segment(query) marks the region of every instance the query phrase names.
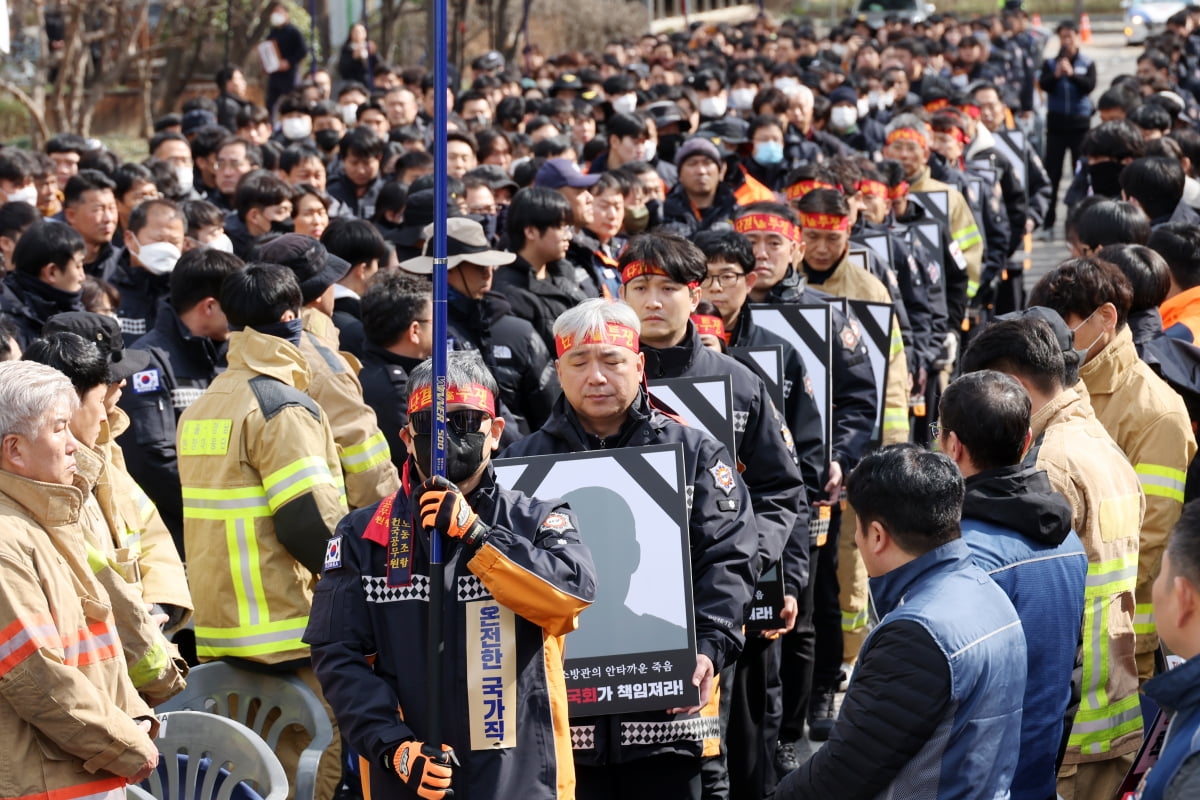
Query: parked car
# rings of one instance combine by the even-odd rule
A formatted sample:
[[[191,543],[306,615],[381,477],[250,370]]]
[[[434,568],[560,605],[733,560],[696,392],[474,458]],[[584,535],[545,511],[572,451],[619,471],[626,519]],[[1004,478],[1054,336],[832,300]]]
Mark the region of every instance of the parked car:
[[[1124,33],[1127,45],[1138,45],[1144,43],[1147,38],[1164,30],[1168,18],[1192,3],[1179,0],[1123,0],[1122,5],[1126,7],[1124,18]]]
[[[894,16],[902,22],[911,23],[922,22],[935,11],[935,6],[931,3],[920,0],[859,0],[853,14],[855,18],[866,21],[874,28],[882,28],[886,18]]]

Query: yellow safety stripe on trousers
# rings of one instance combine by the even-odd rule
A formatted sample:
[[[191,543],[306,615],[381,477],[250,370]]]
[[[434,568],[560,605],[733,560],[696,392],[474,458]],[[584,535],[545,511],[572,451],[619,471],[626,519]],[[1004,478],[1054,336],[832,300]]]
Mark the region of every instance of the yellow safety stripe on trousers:
[[[909,430],[909,410],[906,408],[885,408],[884,411],[882,427],[883,430]]]
[[[1124,591],[1133,591],[1136,585],[1138,568],[1138,552],[1132,552],[1111,560],[1099,563],[1089,564],[1085,582],[1085,598],[1105,598]]]
[[[1148,497],[1152,496],[1163,497],[1183,503],[1186,478],[1186,473],[1180,470],[1160,465],[1145,463],[1140,463],[1134,466],[1144,493]]]
[[[195,630],[198,655],[202,657],[240,656],[245,657],[267,655],[274,653],[308,649],[301,639],[309,621],[307,616],[258,624],[222,628],[197,626]]]
[[[856,631],[866,627],[868,620],[868,612],[865,608],[861,611],[856,613],[851,611],[842,610],[842,627],[843,631],[850,632]]]
[[[265,490],[260,486],[252,486],[224,489],[206,489],[184,486],[182,492],[184,519],[230,520],[235,519],[252,519],[258,517],[269,517],[272,513]]]
[[[348,473],[355,474],[363,472],[390,460],[390,449],[382,432],[378,432],[359,445],[343,448],[340,456],[340,460],[343,470]]]
[[[894,324],[891,329],[890,342],[889,357],[893,357],[902,352],[904,348],[902,335],[898,325]]]
[[[983,239],[978,227],[975,223],[971,224],[951,233],[951,237],[959,246],[961,250],[966,250],[977,245],[982,245]]]
[[[1109,752],[1113,741],[1125,735],[1141,730],[1143,726],[1139,695],[1135,693],[1101,709],[1084,708],[1082,704],[1076,715],[1068,740],[1068,747],[1080,747],[1083,755],[1091,755]]]
[[[151,681],[157,679],[168,666],[170,659],[164,642],[155,640],[141,659],[135,664],[129,666],[128,673],[135,688],[140,688]]]
[[[979,281],[969,279],[967,285],[967,298],[970,299],[976,295],[980,287]]]
[[[263,487],[266,493],[268,504],[272,513],[296,497],[315,486],[322,484],[339,487],[325,460],[317,455],[299,459],[278,470],[263,477]]]
[[[1153,615],[1153,603],[1138,603],[1135,607],[1135,613],[1133,621],[1134,632],[1139,635],[1155,635],[1157,631]]]

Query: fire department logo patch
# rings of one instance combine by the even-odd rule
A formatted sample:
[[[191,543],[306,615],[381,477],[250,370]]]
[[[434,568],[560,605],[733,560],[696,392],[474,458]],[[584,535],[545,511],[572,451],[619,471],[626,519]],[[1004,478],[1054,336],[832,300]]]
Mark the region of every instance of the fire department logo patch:
[[[339,569],[342,565],[342,551],[341,549],[342,539],[341,535],[330,538],[327,544],[324,561],[324,570]]]
[[[808,375],[804,375],[804,386],[806,393],[810,396],[814,396],[814,391],[811,380]]]
[[[795,449],[794,442],[791,432],[787,424],[785,423],[781,425],[781,433],[788,450],[794,452]]]
[[[841,330],[840,337],[843,345],[846,350],[853,350],[857,348],[861,337],[857,328],[856,321],[850,320],[848,325]]]
[[[708,470],[713,477],[715,485],[720,489],[728,496],[733,490],[735,486],[733,469],[719,460],[716,464]]]
[[[560,533],[564,532],[575,529],[571,521],[569,516],[560,512],[552,512],[546,517],[541,526],[543,529],[555,531]]]

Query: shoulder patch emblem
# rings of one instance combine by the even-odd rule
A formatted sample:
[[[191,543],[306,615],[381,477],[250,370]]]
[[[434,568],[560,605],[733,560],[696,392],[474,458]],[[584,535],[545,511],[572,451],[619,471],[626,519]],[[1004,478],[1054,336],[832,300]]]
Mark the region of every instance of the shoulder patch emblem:
[[[161,382],[159,369],[152,368],[135,373],[130,380],[130,384],[132,391],[136,394],[143,394],[159,391]]]
[[[790,453],[795,451],[794,440],[788,425],[784,422],[781,426],[781,433],[786,446]]]
[[[342,535],[331,537],[327,543],[324,561],[324,571],[341,568],[342,564],[342,551],[341,547],[342,539]]]
[[[541,525],[541,529],[556,531],[560,533],[576,529],[571,521],[569,516],[561,512],[551,512],[543,521]]]
[[[850,350],[856,349],[860,340],[860,334],[857,328],[857,324],[855,320],[851,319],[846,327],[844,327],[840,333],[840,338],[845,349]]]
[[[810,377],[806,374],[804,377],[804,387],[805,391],[810,397],[814,396],[814,391]]]
[[[718,460],[716,464],[708,470],[713,477],[715,485],[724,492],[728,497],[735,487],[734,474],[732,468]]]

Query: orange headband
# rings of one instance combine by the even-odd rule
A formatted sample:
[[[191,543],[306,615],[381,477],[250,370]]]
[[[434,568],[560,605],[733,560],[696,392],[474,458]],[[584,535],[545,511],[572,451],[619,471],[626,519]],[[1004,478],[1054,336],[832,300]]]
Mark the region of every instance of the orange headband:
[[[725,341],[725,333],[723,321],[721,317],[712,315],[692,314],[690,318],[696,328],[698,335],[710,335],[718,337]]]
[[[621,275],[622,283],[628,283],[639,277],[650,275],[662,276],[674,280],[671,275],[660,266],[655,264],[651,264],[641,261],[630,261],[623,269]],[[693,289],[699,287],[699,282],[689,282],[687,286]]]
[[[941,110],[949,105],[949,100],[945,98],[932,100],[924,105],[925,110],[930,113],[934,113]]]
[[[795,200],[801,198],[811,191],[818,189],[838,189],[834,185],[814,179],[798,181],[785,189],[786,200]]]
[[[888,186],[882,182],[873,180],[861,180],[858,185],[858,190],[866,195],[886,199],[888,196]]]
[[[981,117],[981,111],[978,106],[969,104],[967,105],[960,106],[960,110],[968,116],[975,120],[979,120]]]
[[[898,199],[906,196],[909,189],[909,185],[907,181],[902,181],[894,187],[891,187],[888,191],[888,199]]]
[[[555,337],[556,353],[560,357],[575,346],[587,344],[608,344],[623,347],[636,353],[639,352],[639,337],[637,332],[630,327],[613,322],[608,322],[601,328],[587,332],[583,337],[577,340],[573,333]]]
[[[923,146],[927,146],[927,138],[923,133],[911,128],[898,128],[887,135],[886,140],[886,144],[890,144],[898,140],[904,139],[916,142]]]
[[[806,229],[813,229],[831,231],[848,231],[850,226],[850,217],[830,214],[800,213],[802,227]]]
[[[741,234],[746,234],[753,232],[777,233],[794,242],[799,241],[801,237],[795,225],[785,218],[772,214],[759,213],[747,215],[734,220],[733,224],[735,231]]]
[[[446,401],[447,406],[454,404],[463,404],[495,416],[495,399],[491,392],[485,387],[479,384],[472,383],[464,386],[452,386],[447,388]],[[425,386],[410,394],[408,401],[408,415],[430,409],[433,404],[433,394],[431,386]]]

